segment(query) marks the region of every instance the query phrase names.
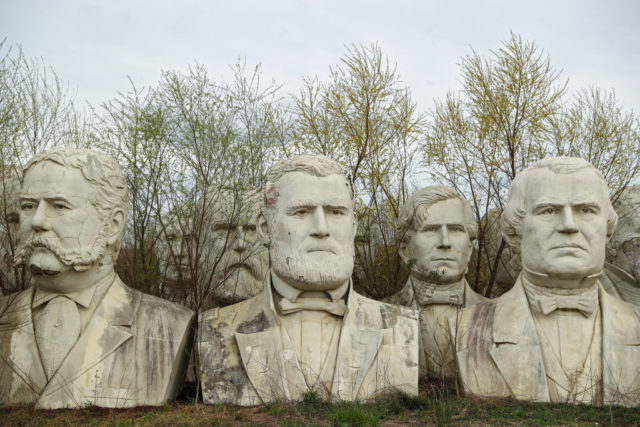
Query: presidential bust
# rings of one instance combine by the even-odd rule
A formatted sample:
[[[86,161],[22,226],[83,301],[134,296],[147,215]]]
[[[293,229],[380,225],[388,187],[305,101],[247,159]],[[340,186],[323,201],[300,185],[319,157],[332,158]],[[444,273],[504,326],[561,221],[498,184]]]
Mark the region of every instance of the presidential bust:
[[[254,189],[247,189],[238,184],[217,187],[210,193],[211,207],[207,211],[207,226],[213,252],[211,258],[216,265],[214,283],[212,283],[210,300],[218,306],[223,306],[238,303],[256,295],[261,291],[269,270],[268,251],[259,239],[256,229],[256,222],[260,209],[260,193]]]
[[[444,186],[431,186],[419,190],[412,195],[401,208],[398,221],[398,232],[400,237],[399,254],[404,263],[410,268],[410,275],[405,286],[396,294],[387,299],[389,303],[404,305],[419,310],[421,327],[420,356],[420,374],[432,377],[454,377],[456,372],[450,337],[446,326],[448,317],[454,315],[462,308],[488,300],[471,289],[465,278],[472,249],[472,243],[477,236],[477,224],[470,204],[452,188]]]
[[[93,150],[60,148],[37,155],[29,161],[24,170],[19,201],[19,244],[15,264],[27,266],[33,276],[35,287],[0,299],[0,403],[5,404],[34,404],[39,408],[75,408],[91,405],[107,407],[129,407],[141,405],[162,405],[179,391],[186,361],[193,313],[186,308],[129,288],[121,282],[114,270],[114,265],[126,227],[128,206],[127,188],[124,173],[115,160],[107,155]]]
[[[279,162],[269,170],[264,188],[264,205],[257,221],[257,230],[261,240],[268,247],[271,264],[269,278],[260,294],[244,302],[204,312],[200,318],[197,346],[200,356],[200,379],[205,403],[224,402],[247,406],[282,400],[297,400],[310,390],[333,400],[366,399],[389,389],[399,389],[411,394],[417,394],[418,368],[418,314],[411,309],[378,302],[357,294],[351,287],[356,229],[353,189],[346,168],[324,156],[301,156]]]
[[[616,226],[617,216],[610,202],[608,188],[600,172],[588,162],[580,158],[554,157],[541,160],[518,174],[511,185],[508,200],[501,218],[503,238],[521,254],[522,270],[513,288],[499,298],[463,310],[458,325],[450,324],[451,333],[457,333],[456,354],[462,384],[467,392],[483,396],[513,397],[525,400],[633,406],[640,404],[640,314],[637,308],[605,292],[599,280],[605,262],[605,247]]]

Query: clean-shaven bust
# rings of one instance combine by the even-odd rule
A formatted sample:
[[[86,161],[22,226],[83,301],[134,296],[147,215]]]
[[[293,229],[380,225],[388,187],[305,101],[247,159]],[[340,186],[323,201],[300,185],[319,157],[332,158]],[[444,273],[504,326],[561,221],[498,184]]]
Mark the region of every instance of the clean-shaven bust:
[[[608,188],[600,172],[588,162],[580,158],[554,157],[541,160],[519,173],[513,181],[501,220],[503,238],[521,254],[522,270],[513,288],[497,299],[464,310],[457,326],[457,359],[462,383],[468,392],[485,396],[509,396],[527,400],[635,406],[640,402],[640,364],[639,359],[640,325],[638,309],[605,292],[598,278],[603,272],[606,244],[616,227],[617,217],[609,198]]]
[[[98,151],[60,148],[36,156],[25,166],[19,205],[19,243],[15,264],[27,266],[34,279],[34,288],[4,298],[0,303],[3,321],[17,326],[3,331],[0,368],[0,378],[6,386],[2,396],[3,403],[34,403],[41,408],[74,407],[90,404],[101,406],[128,406],[162,404],[177,393],[182,375],[179,371],[185,360],[184,354],[193,313],[182,307],[135,291],[122,284],[114,271],[114,265],[126,227],[128,206],[127,188],[124,173],[113,158]],[[148,339],[165,342],[155,348],[139,348]],[[148,369],[154,370],[156,377],[147,379]],[[87,376],[89,369],[94,373],[93,384]],[[168,328],[170,336],[156,329]],[[23,360],[25,352],[29,352],[29,360]],[[116,332],[112,324],[119,325]]]
[[[335,161],[322,156],[300,156],[279,162],[270,169],[264,187],[264,205],[257,221],[257,231],[262,243],[269,248],[270,268],[269,280],[260,294],[244,302],[203,313],[200,322],[198,347],[201,352],[200,370],[204,401],[208,403],[221,402],[249,405],[279,400],[297,400],[307,391],[317,392],[321,397],[339,400],[365,399],[390,388],[399,388],[409,393],[417,393],[418,328],[416,312],[380,303],[361,296],[351,289],[356,229],[353,191],[347,170]]]
[[[431,186],[416,191],[401,208],[398,221],[398,228],[400,236],[399,254],[404,262],[409,266],[411,273],[406,285],[400,292],[389,298],[390,302],[405,305],[419,309],[421,316],[421,374],[434,377],[453,377],[455,373],[455,365],[446,324],[447,318],[456,313],[462,307],[486,300],[470,289],[464,278],[472,250],[472,243],[477,235],[477,226],[471,206],[452,188],[444,186]]]

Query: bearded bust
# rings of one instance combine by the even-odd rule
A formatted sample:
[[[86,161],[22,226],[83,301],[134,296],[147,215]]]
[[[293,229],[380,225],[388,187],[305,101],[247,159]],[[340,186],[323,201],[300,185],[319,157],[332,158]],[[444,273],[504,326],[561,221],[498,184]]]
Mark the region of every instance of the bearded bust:
[[[270,266],[268,278],[259,294],[243,302],[205,312],[200,316],[197,346],[200,357],[200,377],[205,403],[225,402],[246,406],[285,400],[299,400],[306,392],[314,392],[327,399],[338,400],[367,399],[385,391],[399,389],[411,394],[417,394],[418,366],[418,328],[417,313],[411,309],[378,302],[359,295],[352,289],[351,278],[354,262],[354,242],[356,231],[353,188],[346,169],[334,160],[321,156],[300,156],[279,162],[269,170],[264,188],[264,204],[256,223],[261,242],[268,247]]]
[[[128,206],[126,179],[122,170],[115,160],[106,154],[92,150],[59,148],[37,155],[24,168],[19,201],[19,244],[15,263],[29,268],[34,280],[33,288],[0,298],[0,403],[5,404],[35,404],[39,409],[74,408],[90,405],[109,407],[129,407],[143,405],[161,405],[178,394],[185,366],[193,313],[185,308],[127,287],[114,272],[114,264],[126,229]]]

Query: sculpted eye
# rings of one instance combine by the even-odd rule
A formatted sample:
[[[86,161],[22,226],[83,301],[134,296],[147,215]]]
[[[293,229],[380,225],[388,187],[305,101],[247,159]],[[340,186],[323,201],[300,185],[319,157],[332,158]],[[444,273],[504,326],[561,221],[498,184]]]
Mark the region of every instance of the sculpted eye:
[[[581,209],[581,212],[587,214],[595,214],[597,213],[595,209],[591,207],[587,206],[583,206]]]
[[[65,204],[57,202],[53,203],[54,210],[61,210],[70,209]]]
[[[296,216],[300,216],[301,217],[306,215],[309,213],[309,209],[307,208],[299,208],[301,209],[297,209],[292,213]]]
[[[547,215],[554,214],[556,211],[557,210],[552,207],[549,207],[545,208],[540,211],[539,210],[539,214],[543,215]]]
[[[23,202],[22,204],[21,202],[20,209],[23,211],[28,211],[33,210],[37,208],[36,204],[31,202]]]
[[[330,210],[330,213],[334,215],[345,215],[345,214],[344,210],[336,208],[334,208]]]
[[[438,232],[440,228],[439,226],[435,225],[427,225],[429,226],[424,226],[421,231],[426,232]]]

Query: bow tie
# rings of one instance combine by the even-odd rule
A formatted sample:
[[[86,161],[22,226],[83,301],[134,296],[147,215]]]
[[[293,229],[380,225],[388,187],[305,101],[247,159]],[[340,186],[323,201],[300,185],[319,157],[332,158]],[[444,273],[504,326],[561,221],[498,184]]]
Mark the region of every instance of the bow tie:
[[[414,284],[413,288],[415,297],[419,305],[423,306],[435,304],[462,305],[464,302],[464,286],[460,286],[453,289],[437,289],[437,286],[424,288]]]
[[[305,310],[324,311],[337,316],[344,316],[346,309],[346,305],[342,299],[334,302],[326,299],[318,298],[306,298],[302,297],[293,302],[283,297],[277,304],[281,314],[285,315]]]
[[[545,315],[549,314],[558,309],[568,309],[580,311],[586,318],[595,312],[598,306],[598,286],[596,285],[578,294],[565,294],[563,295],[553,294],[547,290],[535,285],[525,282],[524,289],[532,309]]]
[[[598,304],[598,300],[584,296],[556,296],[552,297],[542,296],[538,296],[532,303],[533,308],[544,315],[551,313],[557,309],[571,309],[580,311],[585,317],[589,317],[596,309]]]

